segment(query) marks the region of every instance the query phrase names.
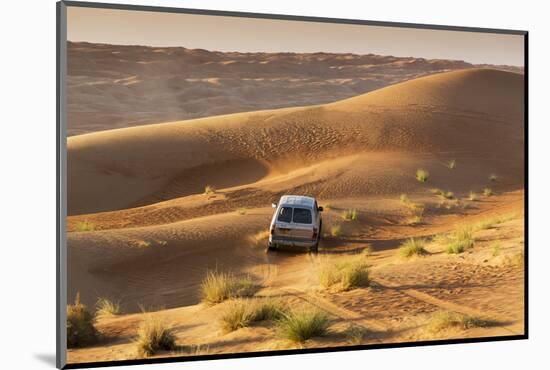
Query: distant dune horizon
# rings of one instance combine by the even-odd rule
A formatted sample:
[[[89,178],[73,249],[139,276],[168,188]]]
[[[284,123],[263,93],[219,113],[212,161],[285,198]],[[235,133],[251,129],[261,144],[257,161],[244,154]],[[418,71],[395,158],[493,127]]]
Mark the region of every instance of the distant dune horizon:
[[[255,53],[223,52],[177,47],[129,46],[68,41],[68,136],[111,129],[227,114],[269,109],[324,104],[351,97],[401,82],[431,74],[461,69],[484,67],[522,73],[524,67],[484,65],[475,65],[463,61],[386,56],[372,54],[306,53]]]

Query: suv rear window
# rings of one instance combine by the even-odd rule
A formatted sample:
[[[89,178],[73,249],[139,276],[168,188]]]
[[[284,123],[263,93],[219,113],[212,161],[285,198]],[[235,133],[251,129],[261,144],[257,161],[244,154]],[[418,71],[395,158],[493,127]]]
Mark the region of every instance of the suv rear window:
[[[291,222],[292,216],[292,207],[281,207],[277,220],[281,222]]]
[[[294,208],[293,218],[293,222],[298,223],[307,224],[311,224],[312,222],[312,217],[311,212],[309,209],[299,208]]]

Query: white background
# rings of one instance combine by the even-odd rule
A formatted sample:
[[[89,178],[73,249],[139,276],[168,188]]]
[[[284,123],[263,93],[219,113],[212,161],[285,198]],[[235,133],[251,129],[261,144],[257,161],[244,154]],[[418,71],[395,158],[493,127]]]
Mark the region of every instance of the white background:
[[[32,369],[53,368],[55,361],[55,120],[55,0],[11,0],[2,3],[0,74],[0,147],[1,173],[0,212],[2,235],[0,242],[1,323],[0,336],[2,355],[0,367],[10,369]],[[228,0],[178,1],[148,1],[126,0],[134,4],[153,5],[344,18],[498,28],[526,29],[530,31],[529,62],[530,73],[529,136],[530,173],[529,182],[530,340],[520,341],[337,353],[155,365],[164,369],[232,369],[245,370],[293,368],[340,369],[349,368],[391,369],[401,367],[409,369],[446,369],[489,368],[494,369],[547,368],[549,362],[543,351],[548,351],[549,325],[549,302],[550,236],[546,235],[550,199],[548,187],[549,137],[548,93],[550,62],[549,13],[543,1],[425,1],[421,0],[361,1],[344,0],[330,1],[279,0],[265,1]],[[133,369],[154,367],[141,366]]]

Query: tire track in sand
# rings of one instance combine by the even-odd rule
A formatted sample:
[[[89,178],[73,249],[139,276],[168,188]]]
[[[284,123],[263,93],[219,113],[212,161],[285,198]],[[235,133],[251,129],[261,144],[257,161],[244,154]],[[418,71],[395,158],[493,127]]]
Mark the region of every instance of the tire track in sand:
[[[364,316],[359,313],[343,307],[338,304],[333,302],[314,291],[310,290],[314,282],[310,279],[306,279],[308,280],[303,287],[277,287],[268,295],[279,296],[290,295],[303,301],[308,304],[318,308],[333,316],[345,321],[349,321],[374,334],[367,339],[380,343],[384,343],[384,341],[376,335],[384,333],[389,334],[396,328],[391,328],[379,320],[365,318]],[[445,311],[451,311],[466,315],[488,318],[496,321],[498,323],[492,328],[500,331],[499,335],[518,335],[523,334],[524,327],[522,323],[508,324],[516,321],[497,313],[488,311],[483,311],[449,301],[441,299],[415,289],[403,287],[398,283],[394,283],[377,277],[371,282],[383,288],[392,290]],[[285,275],[284,268],[282,272],[276,264],[268,263],[270,272],[267,280],[272,281]],[[317,256],[309,256],[303,261],[306,265],[315,266],[317,262]]]
[[[376,337],[376,333],[386,333],[390,329],[378,321],[366,318],[360,314],[342,307],[332,302],[315,292],[310,290],[314,286],[315,282],[310,273],[306,273],[305,276],[298,277],[292,272],[287,271],[289,266],[282,267],[273,261],[268,261],[264,274],[263,284],[267,289],[263,291],[266,296],[277,297],[292,296],[327,313],[344,321],[349,321],[369,332],[374,334],[371,336],[369,335],[367,339],[383,344],[382,340]],[[297,265],[301,265],[300,271],[309,271],[317,266],[318,262],[318,256],[309,254],[302,261],[293,264],[294,269]],[[280,286],[273,286],[272,283],[288,275],[304,280],[298,287]]]
[[[437,298],[429,294],[410,288],[404,288],[397,284],[377,277],[375,281],[382,288],[398,290],[401,293],[413,298],[437,307],[443,310],[456,312],[464,315],[475,316],[485,318],[489,317],[499,323],[507,323],[515,321],[494,312],[484,311]],[[511,326],[505,326],[496,324],[495,327],[498,327],[510,334],[517,335],[523,334],[521,330],[524,326],[521,324],[515,324]]]
[[[367,319],[356,312],[344,308],[336,304],[313,292],[307,292],[292,288],[285,288],[283,290],[285,294],[291,295],[313,306],[345,321],[351,321],[353,324],[361,327],[368,332],[381,333],[388,332],[389,328],[374,320]],[[383,341],[375,336],[368,336],[368,339],[379,343],[383,343]]]

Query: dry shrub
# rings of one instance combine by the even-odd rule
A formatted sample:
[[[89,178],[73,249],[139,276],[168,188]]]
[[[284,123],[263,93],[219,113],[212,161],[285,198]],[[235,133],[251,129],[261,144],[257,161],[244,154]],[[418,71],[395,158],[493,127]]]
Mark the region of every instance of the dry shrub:
[[[343,212],[342,217],[345,220],[350,221],[354,221],[358,219],[358,213],[356,209],[348,209]]]
[[[209,305],[217,304],[231,298],[242,297],[248,297],[254,294],[256,287],[250,277],[237,277],[229,272],[208,271],[206,276],[201,283],[201,294],[203,302]]]
[[[253,319],[253,310],[249,301],[247,300],[236,300],[228,302],[222,315],[220,318],[220,323],[222,328],[224,332],[231,332],[241,328],[249,326]]]
[[[99,298],[96,304],[96,316],[98,317],[102,317],[119,315],[121,311],[120,308],[120,304],[121,303],[112,301],[106,298]]]
[[[342,229],[341,225],[335,225],[331,227],[330,232],[332,237],[340,237],[342,233]]]
[[[253,317],[253,321],[279,320],[283,317],[285,312],[288,311],[288,305],[283,301],[281,299],[268,297],[259,300],[255,302],[253,306],[254,310]]]
[[[81,222],[77,223],[78,231],[83,232],[95,231],[95,226],[93,223],[86,221]]]
[[[363,341],[368,332],[364,327],[357,325],[353,324],[349,324],[345,331],[345,334],[349,342],[353,345],[358,345],[362,344]]]
[[[363,255],[348,257],[335,262],[331,262],[325,261],[320,267],[318,271],[318,276],[321,286],[327,289],[331,289],[337,291],[346,291],[361,287],[365,287],[369,285],[369,280],[368,267]]]
[[[66,309],[67,319],[67,348],[82,347],[94,344],[98,341],[99,335],[94,325],[94,317],[84,304],[80,303],[80,293],[77,293],[74,304],[69,304]]]
[[[255,322],[271,320],[280,320],[288,309],[287,305],[281,299],[271,298],[264,298],[259,300],[243,299],[239,299],[228,302],[222,315],[219,320],[222,328],[225,332],[231,332],[241,328],[248,327],[251,323]]]
[[[138,335],[135,341],[136,349],[139,356],[144,357],[152,356],[161,350],[171,350],[175,349],[175,337],[171,329],[169,329],[163,321],[150,315],[148,315],[141,323],[138,329]]]
[[[429,172],[425,170],[421,169],[418,169],[416,172],[416,176],[415,176],[418,181],[424,183],[428,180],[429,176]]]
[[[288,314],[278,321],[278,333],[280,337],[295,342],[302,343],[311,338],[325,335],[327,333],[329,324],[329,319],[326,313],[314,307],[307,307],[303,307],[295,308]]]
[[[446,253],[451,254],[459,254],[470,248],[474,245],[475,240],[473,236],[472,229],[467,227],[463,227],[458,229],[452,233],[448,235],[448,238],[445,249]]]
[[[449,311],[440,311],[435,313],[434,313],[428,324],[427,328],[429,332],[435,333],[452,328],[456,328],[464,330],[480,327],[487,327],[494,326],[498,324],[496,321],[469,315],[466,315]]]
[[[410,258],[414,256],[423,256],[428,254],[427,250],[424,248],[425,244],[425,239],[419,239],[411,238],[404,242],[403,242],[399,248],[399,253],[401,257],[406,258]]]

